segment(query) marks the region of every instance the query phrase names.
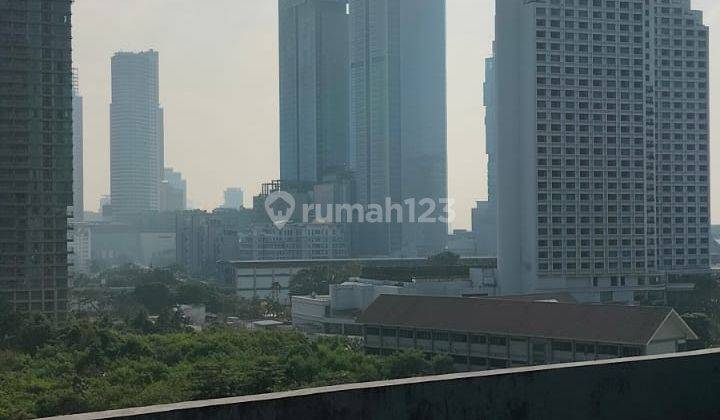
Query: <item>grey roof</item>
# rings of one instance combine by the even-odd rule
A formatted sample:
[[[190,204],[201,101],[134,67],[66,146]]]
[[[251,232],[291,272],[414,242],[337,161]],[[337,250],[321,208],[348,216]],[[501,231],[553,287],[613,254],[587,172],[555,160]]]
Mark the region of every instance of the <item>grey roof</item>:
[[[578,300],[574,298],[572,294],[568,292],[556,292],[552,293],[548,292],[549,293],[541,293],[521,295],[514,295],[494,297],[483,297],[485,298],[501,300],[528,301],[555,301],[561,303],[573,303],[577,304]]]
[[[232,266],[236,268],[257,268],[280,267],[309,267],[321,265],[342,265],[352,263],[356,263],[362,266],[373,267],[383,267],[394,268],[424,266],[428,266],[430,261],[426,258],[403,258],[376,257],[372,258],[352,258],[330,259],[312,259],[264,260],[244,260],[220,261],[220,263]],[[461,266],[473,268],[497,268],[497,257],[461,257],[459,261]]]
[[[666,307],[652,307],[558,303],[468,298],[395,295],[381,295],[365,310],[358,320],[360,324],[416,328],[425,329],[531,337],[539,337],[571,340],[639,345],[646,345],[667,318],[675,317],[687,327],[674,310]],[[688,327],[688,340],[696,337]]]

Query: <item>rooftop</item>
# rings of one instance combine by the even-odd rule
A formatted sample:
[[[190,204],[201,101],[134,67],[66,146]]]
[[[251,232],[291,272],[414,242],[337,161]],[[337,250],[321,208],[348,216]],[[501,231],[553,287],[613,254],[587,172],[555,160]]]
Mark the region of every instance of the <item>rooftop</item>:
[[[233,266],[235,268],[257,268],[280,267],[305,267],[329,265],[339,265],[356,263],[366,267],[382,267],[386,268],[415,267],[429,266],[429,262],[427,258],[347,258],[345,259],[325,259],[303,260],[250,260],[220,261],[219,263]],[[459,260],[459,267],[484,268],[497,268],[497,257],[464,257]]]
[[[598,305],[512,300],[394,295],[380,295],[363,313],[356,322],[364,324],[464,332],[493,333],[507,335],[638,345],[646,345],[668,318],[679,319],[690,340],[697,338],[672,308],[610,305]]]

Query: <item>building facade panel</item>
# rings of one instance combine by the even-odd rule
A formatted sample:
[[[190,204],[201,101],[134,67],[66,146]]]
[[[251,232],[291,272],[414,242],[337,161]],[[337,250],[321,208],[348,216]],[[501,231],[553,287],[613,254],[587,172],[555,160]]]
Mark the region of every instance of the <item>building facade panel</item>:
[[[73,95],[71,45],[71,0],[31,0],[20,2],[0,0],[0,298],[7,301],[15,310],[41,312],[58,321],[63,320],[68,309],[68,291],[71,286],[68,259],[68,211],[73,203]]]

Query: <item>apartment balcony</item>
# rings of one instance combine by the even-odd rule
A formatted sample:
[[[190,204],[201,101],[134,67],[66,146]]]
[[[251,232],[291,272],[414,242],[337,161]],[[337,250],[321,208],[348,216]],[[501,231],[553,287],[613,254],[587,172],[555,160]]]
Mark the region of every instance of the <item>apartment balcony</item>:
[[[299,419],[509,419],[653,419],[657,418],[680,419],[720,418],[720,401],[715,394],[720,387],[720,349],[693,352],[507,369],[334,386],[277,393],[127,409],[62,417],[67,420],[122,419],[152,420]]]

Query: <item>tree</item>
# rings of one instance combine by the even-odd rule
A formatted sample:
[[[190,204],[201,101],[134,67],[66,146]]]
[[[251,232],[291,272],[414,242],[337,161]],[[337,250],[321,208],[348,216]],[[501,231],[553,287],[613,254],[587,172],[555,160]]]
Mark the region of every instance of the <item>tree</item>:
[[[197,282],[187,282],[179,285],[177,289],[177,303],[182,304],[207,304],[210,299],[210,291],[207,285]]]
[[[0,349],[10,348],[12,342],[16,340],[17,336],[22,329],[24,319],[19,314],[12,310],[10,303],[0,297]]]
[[[422,351],[416,349],[406,350],[386,358],[386,376],[392,379],[398,379],[419,376],[425,374],[430,368],[430,364],[426,359]]]
[[[454,368],[453,360],[450,356],[437,354],[428,359],[422,351],[417,349],[404,350],[394,355],[385,358],[385,376],[392,379],[396,379],[426,375],[451,373],[455,371]]]
[[[697,343],[695,343],[694,347],[703,348],[709,347],[716,342],[717,332],[717,327],[709,316],[704,313],[688,313],[682,315],[683,320],[687,323],[690,328],[695,332],[698,337]]]
[[[326,265],[320,265],[298,271],[290,280],[290,295],[309,295],[313,293],[323,295],[329,294],[329,286],[332,284],[339,284],[347,281],[352,277],[360,276],[361,268],[355,264],[342,265],[344,266]]]
[[[437,354],[432,357],[431,362],[431,373],[436,375],[453,373],[455,371],[453,359],[449,355],[443,354]]]
[[[25,321],[21,323],[21,327],[17,335],[17,344],[18,348],[28,353],[34,354],[40,348],[49,342],[55,336],[57,332],[52,323],[43,315],[38,313],[33,313]]]
[[[153,314],[158,314],[172,305],[171,292],[167,285],[157,282],[139,285],[137,286],[134,293],[135,299]]]

